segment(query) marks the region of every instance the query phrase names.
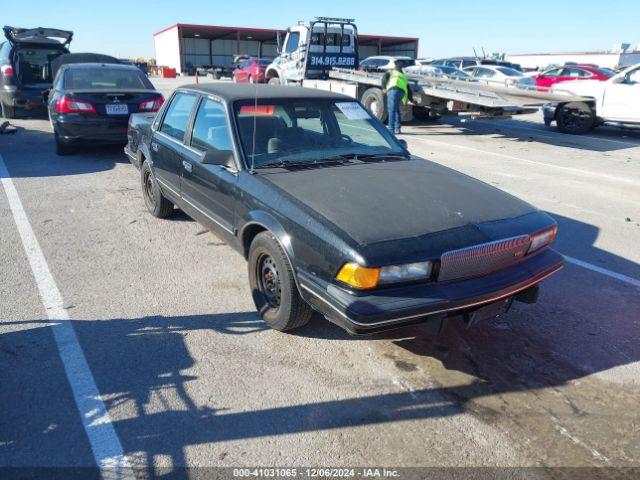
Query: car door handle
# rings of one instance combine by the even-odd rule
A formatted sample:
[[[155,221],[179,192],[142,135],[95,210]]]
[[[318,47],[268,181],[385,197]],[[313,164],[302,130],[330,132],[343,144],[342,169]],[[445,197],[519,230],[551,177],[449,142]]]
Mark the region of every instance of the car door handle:
[[[152,150],[156,152],[158,151],[158,147],[157,143],[153,142],[152,141],[151,146]]]
[[[193,169],[192,164],[186,161],[183,161],[182,163],[185,170],[190,173],[192,170]]]

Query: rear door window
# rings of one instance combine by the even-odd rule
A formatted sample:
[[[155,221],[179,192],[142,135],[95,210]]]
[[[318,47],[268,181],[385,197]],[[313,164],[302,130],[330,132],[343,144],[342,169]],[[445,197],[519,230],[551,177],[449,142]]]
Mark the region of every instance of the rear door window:
[[[565,68],[563,71],[561,76],[566,77],[588,77],[592,75],[588,72],[584,70],[575,68]]]
[[[195,94],[190,94],[179,92],[174,97],[170,105],[167,109],[160,131],[165,134],[181,142],[183,141],[190,117],[196,98]]]
[[[193,132],[191,142],[191,146],[196,149],[203,151],[210,150],[232,150],[230,135],[227,122],[227,115],[224,106],[219,102],[213,99],[205,98],[201,103],[194,122]]]

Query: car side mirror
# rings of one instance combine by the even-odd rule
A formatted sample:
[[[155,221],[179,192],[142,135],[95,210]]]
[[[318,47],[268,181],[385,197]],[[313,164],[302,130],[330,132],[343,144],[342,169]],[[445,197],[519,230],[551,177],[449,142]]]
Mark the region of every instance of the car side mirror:
[[[408,150],[408,145],[406,141],[407,140],[401,139],[397,139],[398,143],[406,150]]]
[[[212,149],[205,151],[202,157],[202,163],[209,165],[216,165],[225,168],[236,169],[233,152],[230,150],[223,150]]]

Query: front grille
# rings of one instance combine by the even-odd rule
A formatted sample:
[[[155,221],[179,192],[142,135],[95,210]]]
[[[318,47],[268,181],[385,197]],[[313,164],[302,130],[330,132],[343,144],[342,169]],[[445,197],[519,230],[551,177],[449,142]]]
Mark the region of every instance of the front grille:
[[[525,255],[529,247],[531,240],[529,234],[506,239],[445,252],[440,259],[440,268],[437,281],[451,281],[486,274],[509,266],[516,262]]]

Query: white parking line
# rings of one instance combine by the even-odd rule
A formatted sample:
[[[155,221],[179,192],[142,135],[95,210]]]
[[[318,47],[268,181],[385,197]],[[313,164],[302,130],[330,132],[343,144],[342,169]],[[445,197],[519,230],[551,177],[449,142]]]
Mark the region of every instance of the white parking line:
[[[129,460],[125,455],[119,439],[112,424],[76,335],[74,328],[64,307],[63,299],[36,238],[14,184],[6,167],[3,157],[0,154],[0,176],[10,207],[39,291],[42,303],[51,322],[56,322],[51,327],[58,350],[97,465],[101,469],[103,478],[136,479]]]
[[[565,260],[568,262],[584,268],[618,280],[623,282],[640,288],[640,280],[597,266],[572,257],[564,255]]]
[[[499,127],[516,129],[535,132],[541,135],[549,137],[563,137],[568,141],[572,140],[587,139],[597,141],[603,141],[620,144],[631,147],[640,147],[640,143],[625,141],[603,137],[597,137],[585,135],[573,136],[552,130],[543,130],[538,128],[515,125],[510,123],[501,124]],[[482,122],[481,125],[487,127],[491,126],[490,124],[481,120],[476,120],[476,122]]]
[[[628,178],[604,174],[597,172],[575,168],[535,161],[500,153],[457,144],[430,139],[410,135],[408,136],[402,136],[410,140],[456,148],[475,152],[525,163],[568,171],[581,175],[599,178],[606,178],[614,181],[636,185],[640,185],[639,181]]]

